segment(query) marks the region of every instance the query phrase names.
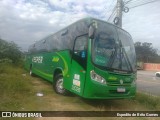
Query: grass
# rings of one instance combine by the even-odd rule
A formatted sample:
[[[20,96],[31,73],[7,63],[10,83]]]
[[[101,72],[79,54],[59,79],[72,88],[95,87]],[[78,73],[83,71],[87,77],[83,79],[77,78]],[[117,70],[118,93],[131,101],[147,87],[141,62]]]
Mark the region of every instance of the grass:
[[[0,111],[54,111],[151,111],[151,110],[155,111],[159,111],[160,109],[160,97],[156,97],[154,96],[141,93],[137,93],[136,97],[133,99],[110,100],[89,100],[76,96],[62,96],[57,94],[53,91],[52,86],[49,82],[45,81],[40,78],[36,77],[32,77],[21,67],[16,66],[11,64],[2,64],[1,62],[0,67],[0,95],[1,93],[0,102]],[[41,92],[45,95],[42,97],[37,97],[36,94],[37,92]],[[105,118],[86,118],[89,120],[102,120]],[[152,120],[152,118],[141,118],[143,120],[147,120],[151,119]],[[140,118],[129,118],[132,120],[132,119],[139,120]],[[117,119],[124,120],[128,118],[126,118],[119,118]],[[67,118],[67,120],[71,120],[73,118]],[[80,120],[83,118],[77,118],[76,119]],[[15,120],[19,119],[15,118]],[[109,119],[113,119],[115,118],[111,118]]]
[[[33,101],[34,97],[32,89],[32,86],[30,86],[31,80],[30,78],[26,76],[25,71],[21,68],[11,64],[6,63],[4,64],[1,63],[0,66],[0,95],[1,93],[0,102],[0,111],[20,111],[31,110],[36,107],[36,106]],[[11,118],[14,120],[14,119],[16,120],[19,118]],[[31,104],[31,106],[30,107],[27,105]],[[6,119],[9,120],[9,118]]]
[[[160,108],[160,97],[151,95],[152,94],[148,94],[138,93],[137,94],[135,98],[136,101],[150,110],[158,110],[159,112]]]
[[[1,97],[2,95],[0,102],[0,110],[21,110],[25,109],[23,107],[26,103],[30,101],[28,100],[32,98],[28,97],[32,95],[32,90],[30,85],[31,79],[30,81],[29,77],[26,77],[25,71],[22,69],[11,64],[10,65],[6,64],[1,64],[0,71],[0,85]]]

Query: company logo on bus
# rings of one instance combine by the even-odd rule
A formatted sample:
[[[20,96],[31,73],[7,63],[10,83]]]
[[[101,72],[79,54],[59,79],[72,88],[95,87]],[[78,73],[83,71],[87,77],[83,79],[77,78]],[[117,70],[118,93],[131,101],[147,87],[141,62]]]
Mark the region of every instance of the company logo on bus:
[[[37,56],[32,58],[32,62],[38,63],[42,63],[43,61],[43,56]]]

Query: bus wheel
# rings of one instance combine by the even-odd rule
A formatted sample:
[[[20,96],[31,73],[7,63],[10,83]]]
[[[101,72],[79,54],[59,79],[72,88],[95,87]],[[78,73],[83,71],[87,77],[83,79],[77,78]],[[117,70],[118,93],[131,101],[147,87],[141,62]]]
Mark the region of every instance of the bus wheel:
[[[63,78],[62,74],[60,74],[56,76],[55,79],[54,90],[55,88],[56,93],[64,95],[67,95],[68,91],[67,90],[63,88]]]
[[[33,76],[32,67],[31,67],[29,72],[30,76]]]

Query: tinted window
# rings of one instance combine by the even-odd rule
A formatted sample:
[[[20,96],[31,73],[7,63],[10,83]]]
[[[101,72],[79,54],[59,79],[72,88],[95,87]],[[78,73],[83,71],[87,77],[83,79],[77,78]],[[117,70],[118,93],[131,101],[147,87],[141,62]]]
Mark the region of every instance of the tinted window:
[[[81,36],[76,38],[74,46],[73,59],[79,63],[84,69],[86,69],[87,59],[87,43],[88,37],[86,36]]]

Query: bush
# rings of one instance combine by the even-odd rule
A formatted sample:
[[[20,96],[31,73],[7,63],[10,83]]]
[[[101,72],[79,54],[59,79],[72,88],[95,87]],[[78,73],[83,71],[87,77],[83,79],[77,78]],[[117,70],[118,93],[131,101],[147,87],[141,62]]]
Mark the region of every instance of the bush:
[[[11,60],[13,64],[14,63],[15,64],[21,61],[22,59],[22,55],[23,55],[21,51],[20,50],[20,49],[17,44],[16,44],[13,42],[8,42],[4,40],[0,39],[0,62],[3,62],[5,60],[6,63],[6,60],[9,61]]]

